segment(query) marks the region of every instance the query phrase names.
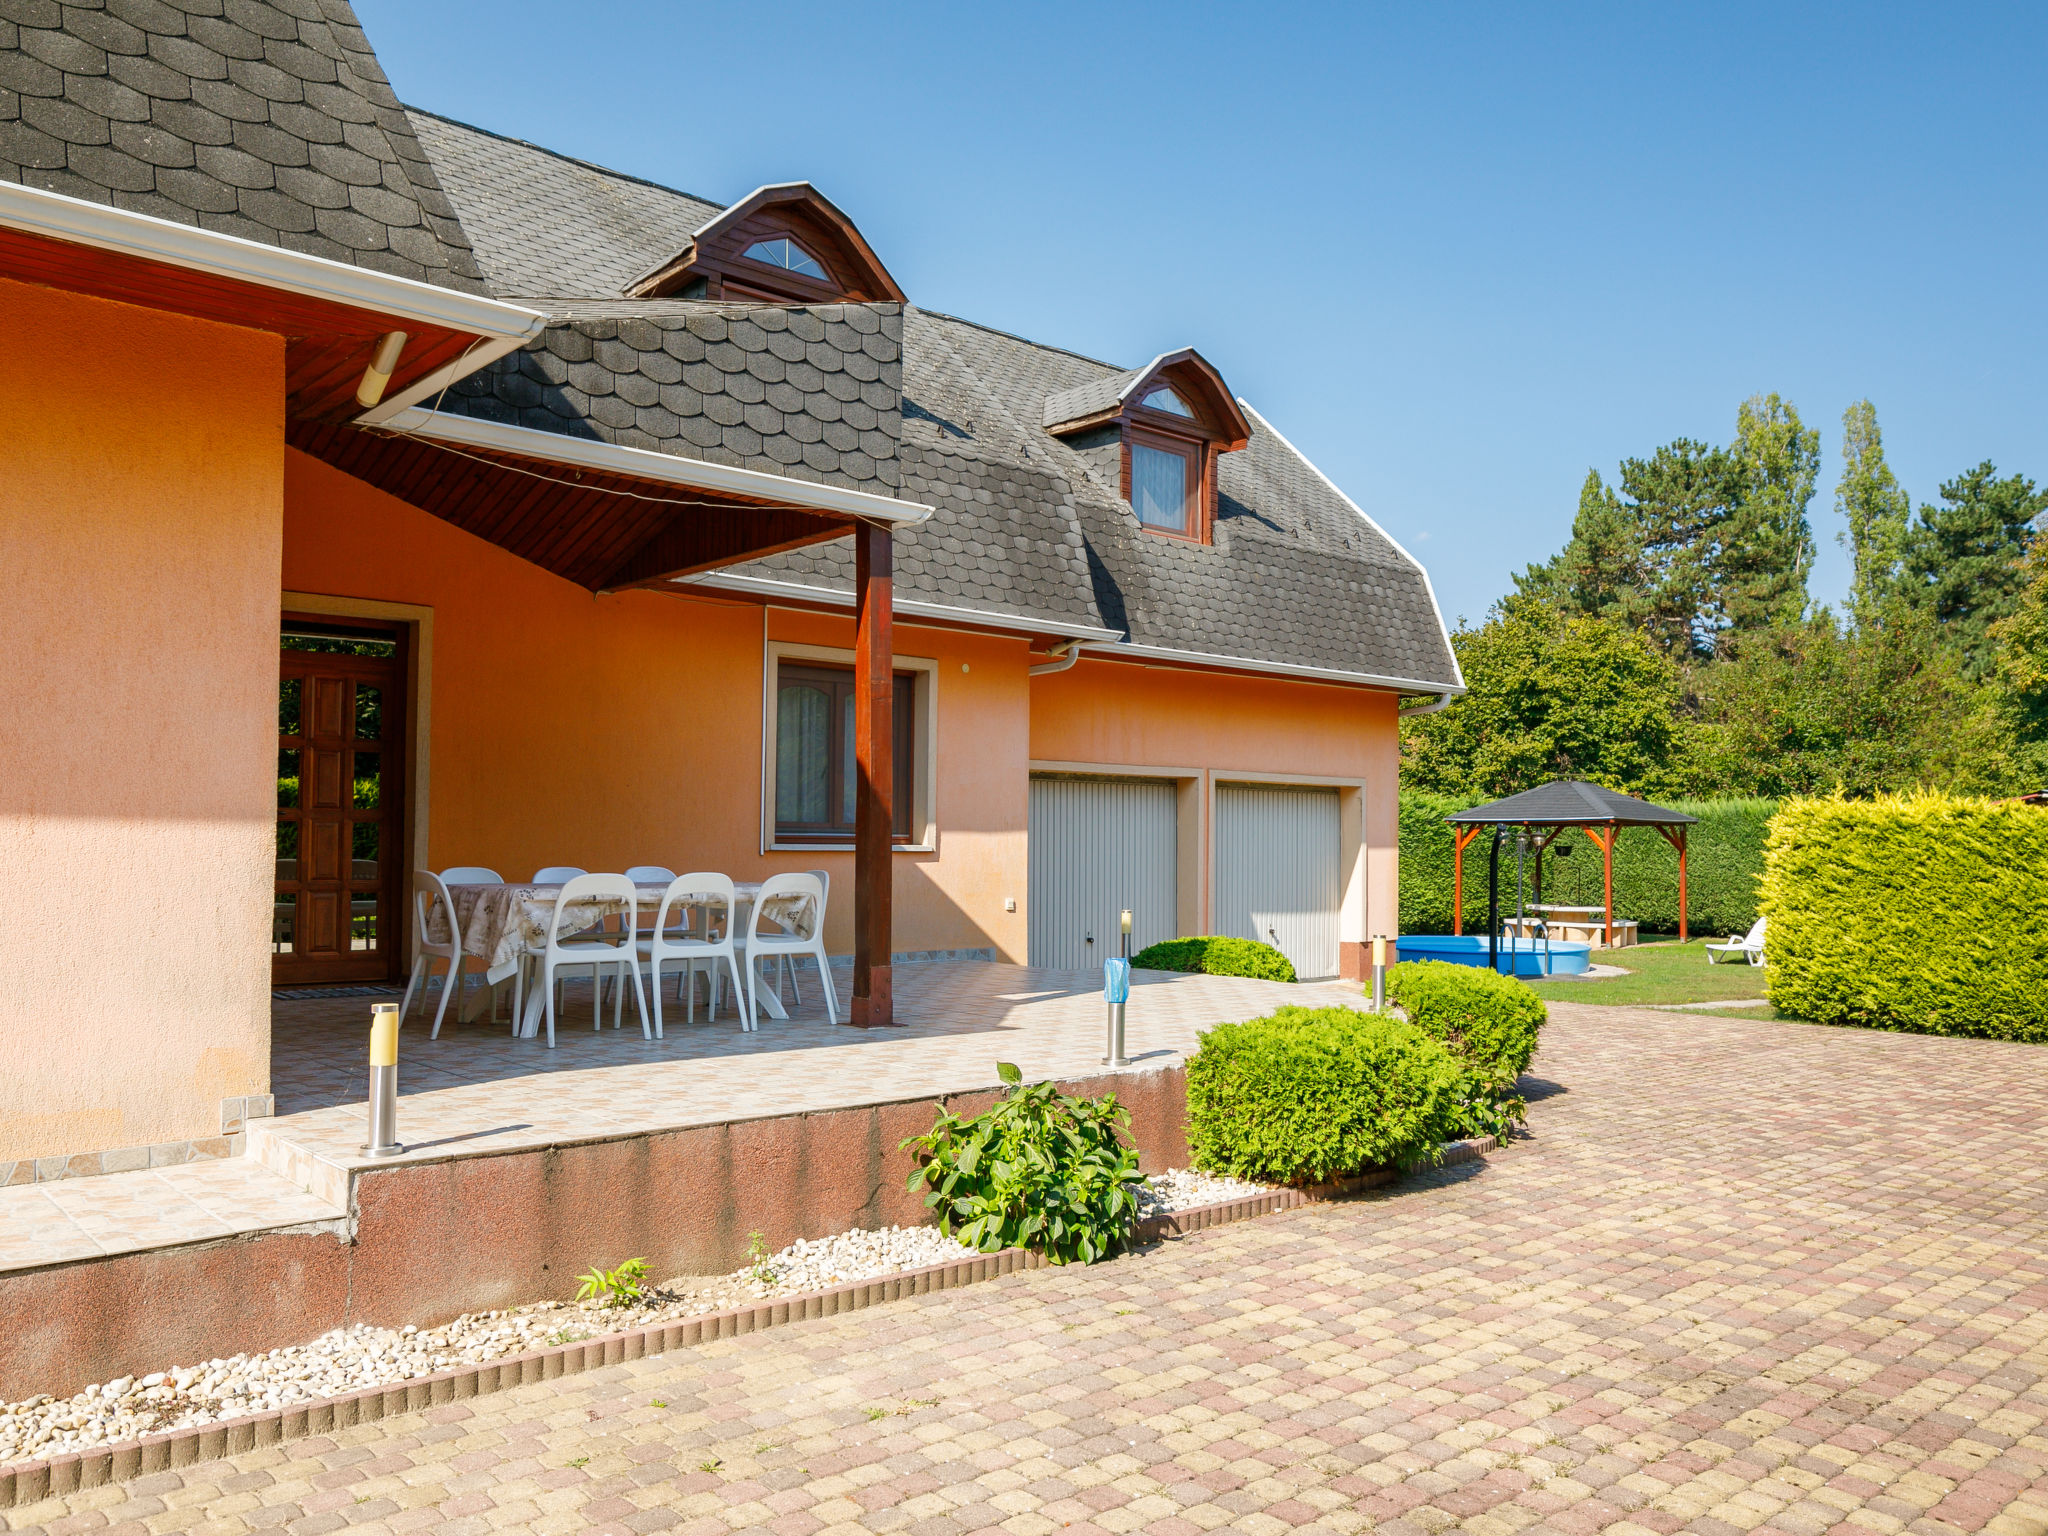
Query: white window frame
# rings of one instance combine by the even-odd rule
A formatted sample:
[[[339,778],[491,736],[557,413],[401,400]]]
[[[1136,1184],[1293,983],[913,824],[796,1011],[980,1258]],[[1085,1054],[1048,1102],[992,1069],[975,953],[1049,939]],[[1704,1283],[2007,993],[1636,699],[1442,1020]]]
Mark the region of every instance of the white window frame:
[[[775,801],[779,672],[782,660],[851,667],[856,659],[853,650],[779,641],[765,642],[761,750],[761,851],[851,852],[850,843],[777,839]],[[911,841],[891,844],[895,853],[936,854],[938,837],[936,794],[936,729],[938,660],[932,657],[892,656],[892,670],[913,673],[913,740]]]

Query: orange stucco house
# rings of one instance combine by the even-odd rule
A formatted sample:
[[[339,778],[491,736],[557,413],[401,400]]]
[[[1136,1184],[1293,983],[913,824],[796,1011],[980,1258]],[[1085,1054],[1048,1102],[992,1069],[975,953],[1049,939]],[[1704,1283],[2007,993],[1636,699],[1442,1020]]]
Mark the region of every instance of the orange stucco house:
[[[1395,932],[1397,714],[1462,690],[1425,572],[1188,348],[1123,368],[917,308],[847,216],[807,184],[766,187],[726,207],[400,106],[341,0],[288,9],[251,1],[228,20],[151,8],[132,23],[69,8],[9,33],[10,105],[0,110],[0,575],[8,699],[0,741],[0,852],[18,902],[0,1018],[0,1180],[16,1161],[94,1155],[109,1169],[221,1135],[268,1094],[272,988],[401,982],[410,963],[412,871],[482,864],[519,879],[542,865],[833,872],[828,947],[856,955],[856,1021],[888,1021],[890,965],[960,956],[1085,968],[1110,951],[1118,909],[1136,911],[1137,940],[1228,931],[1277,942],[1304,975],[1360,975],[1369,935]]]

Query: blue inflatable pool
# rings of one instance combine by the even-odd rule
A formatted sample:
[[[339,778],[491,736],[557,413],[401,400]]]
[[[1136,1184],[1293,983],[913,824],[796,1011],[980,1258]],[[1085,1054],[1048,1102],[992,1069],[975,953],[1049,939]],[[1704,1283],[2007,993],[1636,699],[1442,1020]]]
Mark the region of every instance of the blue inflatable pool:
[[[1590,963],[1591,945],[1584,943],[1552,942],[1546,947],[1541,940],[1501,938],[1498,942],[1498,971],[1527,978],[1545,975],[1577,975],[1585,973]],[[1398,940],[1398,955],[1401,960],[1435,960],[1484,968],[1488,962],[1488,939],[1483,935],[1402,935]]]

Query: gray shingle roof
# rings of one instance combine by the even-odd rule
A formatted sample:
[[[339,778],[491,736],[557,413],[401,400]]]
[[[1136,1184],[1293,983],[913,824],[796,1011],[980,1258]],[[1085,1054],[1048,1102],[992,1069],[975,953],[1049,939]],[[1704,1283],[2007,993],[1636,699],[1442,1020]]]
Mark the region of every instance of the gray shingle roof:
[[[840,466],[897,477],[902,497],[935,507],[930,522],[897,534],[896,590],[903,599],[1125,631],[1133,644],[1432,684],[1455,684],[1458,674],[1421,569],[1262,422],[1255,421],[1247,448],[1221,458],[1215,544],[1204,546],[1142,532],[1119,492],[1119,448],[1095,432],[1059,440],[1045,428],[1111,407],[1135,372],[909,306],[900,314],[901,368],[872,382],[900,381],[900,414],[891,419],[898,452]],[[413,117],[497,293],[541,299],[564,323],[447,407],[789,473],[816,475],[813,408],[778,409],[784,433],[740,437],[731,382],[747,375],[736,354],[722,353],[723,393],[655,377],[696,334],[691,316],[727,313],[726,307],[622,298],[623,286],[675,252],[718,211],[717,205],[418,112]],[[844,542],[803,548],[733,568],[729,574],[850,592],[851,551]],[[640,371],[615,368],[598,355],[599,329],[612,324],[618,359],[638,353]]]
[[[621,296],[629,283],[677,255],[700,228],[723,210],[719,204],[414,109],[408,109],[417,134],[464,217],[464,227],[495,293],[503,298]]]
[[[1044,403],[1040,422],[1048,429],[1110,411],[1120,404],[1123,392],[1139,375],[1142,370],[1133,369],[1081,384],[1048,396]]]
[[[844,304],[793,308],[656,300],[556,304],[546,331],[527,346],[451,387],[439,404],[442,411],[894,496],[900,492],[902,314],[897,304]]]
[[[0,179],[450,287],[482,292],[484,285],[461,227],[346,0],[228,0],[223,4],[129,0],[59,4],[54,0],[0,0]]]
[[[1577,825],[1613,823],[1620,825],[1682,825],[1697,822],[1696,816],[1666,808],[1584,781],[1560,780],[1446,817],[1447,822],[1462,824],[1522,823],[1534,825]]]

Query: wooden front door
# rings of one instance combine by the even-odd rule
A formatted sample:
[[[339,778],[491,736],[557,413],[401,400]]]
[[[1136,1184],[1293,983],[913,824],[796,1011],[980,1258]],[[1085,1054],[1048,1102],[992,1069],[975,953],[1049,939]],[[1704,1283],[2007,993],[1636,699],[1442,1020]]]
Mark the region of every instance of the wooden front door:
[[[404,635],[286,616],[280,664],[276,898],[273,932],[273,978],[278,984],[397,980],[402,954],[403,727],[406,719]]]

